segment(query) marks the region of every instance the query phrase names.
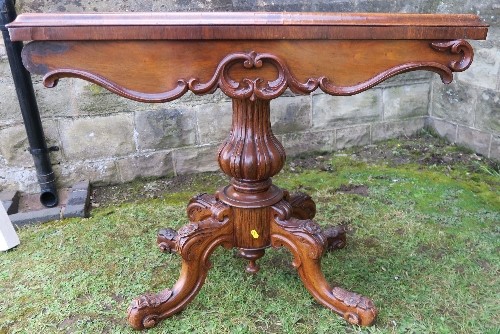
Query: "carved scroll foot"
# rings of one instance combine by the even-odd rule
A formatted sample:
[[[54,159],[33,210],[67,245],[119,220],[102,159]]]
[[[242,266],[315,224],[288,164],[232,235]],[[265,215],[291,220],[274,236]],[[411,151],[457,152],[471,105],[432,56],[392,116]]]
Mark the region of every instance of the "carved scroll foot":
[[[128,321],[134,329],[152,328],[160,321],[181,311],[196,295],[203,285],[210,267],[209,256],[217,246],[222,245],[228,248],[233,247],[233,224],[227,216],[220,220],[210,217],[202,221],[186,225],[177,232],[166,229],[157,237],[169,248],[175,246],[177,251],[182,256],[182,265],[180,277],[172,289],[166,289],[157,294],[146,294],[139,297],[132,302],[128,310]]]
[[[278,215],[271,224],[271,241],[273,247],[279,247],[283,246],[289,249],[294,256],[293,265],[297,270],[306,288],[318,302],[340,315],[350,323],[363,326],[372,325],[378,313],[371,300],[355,293],[350,292],[339,287],[331,287],[326,280],[321,270],[320,263],[321,257],[327,246],[327,238],[317,223],[310,220],[300,220],[293,217],[286,220],[281,220]]]
[[[310,196],[304,193],[295,193],[290,195],[286,190],[283,199],[290,204],[292,208],[292,217],[300,219],[313,219],[316,213],[316,205]]]
[[[175,253],[177,250],[177,238],[178,232],[173,229],[169,228],[165,228],[158,231],[157,238],[157,244],[160,249],[160,251],[167,253]]]
[[[326,238],[326,250],[331,251],[344,248],[346,245],[346,228],[343,224],[338,226],[327,226],[323,231],[323,233]]]

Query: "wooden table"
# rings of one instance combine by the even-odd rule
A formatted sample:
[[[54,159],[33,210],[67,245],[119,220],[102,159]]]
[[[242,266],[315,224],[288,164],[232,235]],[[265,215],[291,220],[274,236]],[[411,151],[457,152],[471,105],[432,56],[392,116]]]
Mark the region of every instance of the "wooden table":
[[[272,184],[271,178],[281,170],[285,161],[285,150],[272,132],[269,118],[270,100],[278,97],[287,89],[298,94],[308,94],[319,88],[330,95],[351,95],[359,93],[399,73],[417,70],[426,70],[438,73],[444,83],[452,82],[453,72],[466,70],[473,60],[473,48],[463,39],[485,39],[488,27],[473,15],[297,13],[108,13],[104,14],[22,14],[8,28],[13,41],[32,41],[23,48],[23,62],[31,73],[42,75],[45,86],[53,87],[61,77],[76,77],[90,81],[126,98],[144,102],[167,102],[179,98],[189,90],[197,94],[211,94],[218,88],[233,100],[233,121],[229,135],[218,151],[220,169],[233,178],[230,184],[213,195],[203,194],[192,198],[187,209],[189,223],[177,231],[165,229],[157,233],[160,250],[177,252],[183,259],[180,278],[173,288],[154,294],[146,294],[133,301],[128,311],[128,321],[136,329],[148,328],[185,308],[202,287],[210,267],[209,256],[218,245],[238,249],[239,256],[250,261],[246,270],[255,274],[259,269],[256,260],[263,256],[267,247],[286,247],[294,256],[293,263],[305,286],[316,300],[353,324],[371,325],[378,312],[370,299],[337,286],[330,286],[321,272],[320,261],[324,251],[345,247],[345,230],[341,227],[322,228],[312,220],[315,214],[315,202],[305,194],[292,194]]]

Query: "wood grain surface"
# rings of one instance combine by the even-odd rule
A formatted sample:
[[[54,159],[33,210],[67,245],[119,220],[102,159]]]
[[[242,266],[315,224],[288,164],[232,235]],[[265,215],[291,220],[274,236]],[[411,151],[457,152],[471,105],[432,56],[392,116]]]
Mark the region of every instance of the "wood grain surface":
[[[8,26],[12,40],[102,40],[159,39],[184,40],[245,39],[419,39],[486,39],[487,25],[474,15],[466,14],[423,14],[349,13],[238,13],[184,13],[111,13],[23,14]]]
[[[69,41],[31,42],[23,49],[23,62],[31,73],[43,75],[46,86],[52,86],[62,77],[78,77],[91,81],[127,98],[147,102],[163,102],[176,99],[189,90],[199,94],[211,93],[219,87],[230,97],[239,97],[238,92],[229,88],[248,80],[270,82],[281,88],[289,87],[296,92],[306,94],[320,87],[324,91],[333,95],[352,95],[367,89],[390,77],[403,72],[421,69],[434,71],[440,74],[445,82],[450,82],[452,78],[451,69],[451,62],[472,61],[472,48],[466,44],[454,53],[451,47],[439,49],[432,46],[432,40],[360,40],[232,41]],[[245,67],[245,62],[252,52],[263,55],[261,64]],[[260,98],[275,98],[280,94],[271,94],[268,88],[269,94],[262,93]],[[467,58],[465,51],[471,51]]]

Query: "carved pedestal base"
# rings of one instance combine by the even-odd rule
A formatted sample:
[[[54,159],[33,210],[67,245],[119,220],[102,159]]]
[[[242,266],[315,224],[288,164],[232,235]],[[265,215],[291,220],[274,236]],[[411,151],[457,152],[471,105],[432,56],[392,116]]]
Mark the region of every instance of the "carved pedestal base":
[[[323,230],[313,221],[316,211],[316,205],[309,195],[300,193],[292,195],[272,184],[271,178],[282,169],[285,159],[284,148],[271,131],[269,100],[261,100],[252,95],[247,99],[233,99],[233,122],[230,134],[218,152],[218,162],[223,172],[232,177],[230,185],[221,189],[215,196],[203,194],[191,199],[187,211],[190,223],[177,231],[165,229],[159,231],[157,239],[160,251],[178,253],[182,259],[181,275],[174,287],[156,294],[146,294],[133,301],[128,314],[129,323],[136,329],[152,327],[160,320],[181,311],[198,292],[203,284],[210,266],[208,258],[216,246],[222,245],[228,248],[237,248],[237,256],[249,261],[246,271],[255,275],[259,270],[257,260],[263,256],[267,247],[287,247],[294,256],[293,264],[298,271],[305,286],[317,301],[340,315],[352,324],[370,325],[378,314],[371,300],[338,287],[330,287],[320,269],[320,259],[325,251],[343,248],[346,243],[346,232],[343,226],[329,227]],[[244,64],[245,68],[261,67],[263,62],[253,54]],[[247,84],[263,89],[261,95],[275,88],[275,82],[265,89],[257,81]],[[239,87],[234,83],[229,87]],[[280,78],[285,74],[280,72]]]
[[[190,223],[176,231],[172,229],[163,229],[158,232],[157,242],[161,251],[178,253],[182,259],[182,267],[180,277],[172,289],[166,289],[156,294],[147,293],[134,300],[128,309],[128,321],[134,329],[141,329],[153,327],[161,320],[181,311],[196,296],[203,284],[210,267],[209,257],[215,248],[220,245],[229,248],[237,247],[238,256],[250,261],[245,271],[256,274],[259,268],[255,261],[263,256],[266,247],[252,249],[241,247],[238,243],[238,228],[235,224],[239,208],[234,208],[218,200],[214,196],[203,194],[192,199],[187,209]],[[298,271],[305,286],[317,301],[340,315],[350,323],[360,325],[370,325],[375,319],[377,312],[372,302],[367,298],[338,287],[332,287],[328,284],[321,271],[320,260],[325,251],[345,247],[345,231],[343,227],[329,227],[323,230],[312,219],[315,214],[315,205],[311,198],[304,194],[291,195],[284,191],[284,198],[274,205],[266,208],[270,214],[262,217],[268,217],[269,221],[262,222],[262,226],[268,226],[269,243],[268,247],[286,247],[294,256],[293,265]],[[254,239],[258,234],[265,235],[264,231],[254,231]]]

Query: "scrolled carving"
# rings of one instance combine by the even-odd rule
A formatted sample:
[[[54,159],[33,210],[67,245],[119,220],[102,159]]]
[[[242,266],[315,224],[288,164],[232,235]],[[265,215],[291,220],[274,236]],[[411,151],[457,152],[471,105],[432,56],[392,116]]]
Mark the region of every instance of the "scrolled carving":
[[[323,234],[320,226],[312,220],[300,220],[293,217],[287,220],[280,220],[279,217],[275,217],[275,222],[279,227],[291,235],[292,235],[294,240],[298,240],[301,244],[308,245],[303,249],[307,249],[307,253],[310,258],[315,260],[319,259],[324,252],[327,240]],[[302,260],[296,257],[295,260],[296,265],[300,266]],[[277,242],[281,238],[275,238]],[[274,241],[272,246],[275,246]]]
[[[168,253],[177,252],[178,245],[177,238],[178,232],[170,228],[166,228],[158,231],[157,238],[157,242],[158,246],[162,252]]]
[[[145,93],[129,89],[115,83],[102,76],[83,70],[62,68],[47,72],[43,77],[42,81],[45,87],[50,88],[55,87],[61,78],[67,78],[71,77],[78,78],[88,81],[101,86],[116,94],[129,99],[141,102],[151,102],[156,103],[172,101],[181,97],[188,91],[187,83],[183,80],[178,80],[176,88],[172,90],[162,93]]]
[[[205,239],[209,238],[212,236],[214,229],[224,229],[228,222],[228,218],[225,218],[222,222],[212,217],[210,217],[202,221],[194,223],[189,223],[178,230],[177,242],[178,244],[178,252],[186,261],[190,261],[196,258],[200,252],[200,248],[203,248]],[[206,266],[209,266],[208,261]]]
[[[69,77],[81,78],[99,85],[117,94],[133,100],[144,102],[165,102],[174,100],[182,96],[189,90],[196,94],[212,94],[218,87],[228,96],[235,99],[248,99],[252,101],[256,99],[269,100],[278,97],[288,88],[296,94],[308,94],[320,87],[326,93],[333,95],[353,95],[366,90],[389,78],[401,73],[418,70],[426,70],[438,73],[444,83],[450,83],[453,79],[452,71],[463,71],[469,67],[473,58],[473,50],[469,43],[463,40],[433,42],[429,45],[439,52],[449,51],[453,54],[462,54],[460,61],[452,60],[446,65],[434,61],[420,62],[409,62],[389,68],[366,80],[350,86],[339,86],[332,84],[331,79],[325,76],[307,78],[306,82],[301,82],[294,76],[285,61],[277,56],[269,53],[245,52],[235,52],[224,57],[219,63],[211,79],[203,84],[198,78],[178,79],[176,88],[162,93],[143,93],[125,88],[99,75],[82,70],[74,69],[58,69],[47,72],[42,80],[46,87],[54,87],[60,78]],[[244,78],[240,81],[236,81],[229,75],[229,71],[232,66],[240,62],[247,69],[260,68],[265,63],[272,65],[278,72],[277,77],[271,81],[260,78]]]
[[[171,289],[166,289],[156,294],[148,293],[139,297],[132,301],[130,308],[140,310],[149,307],[157,307],[164,303],[170,299],[173,293]]]
[[[331,251],[344,248],[346,245],[346,228],[343,224],[338,226],[329,226],[324,229],[323,233],[327,239],[327,244],[326,246],[328,251]]]
[[[188,82],[189,89],[196,94],[200,94],[213,93],[218,87],[227,95],[233,98],[244,99],[248,98],[253,102],[256,98],[265,99],[272,99],[277,97],[283,93],[287,87],[287,77],[289,77],[288,69],[279,58],[271,54],[263,53],[262,54],[252,51],[248,53],[238,52],[226,56],[219,64],[212,78],[206,83],[200,83],[198,79],[190,79]],[[260,78],[253,79],[245,78],[240,82],[233,80],[229,75],[229,70],[235,63],[242,63],[245,69],[259,68],[262,67],[264,61],[271,63],[278,71],[278,77],[272,81],[266,81]]]
[[[212,217],[222,222],[230,213],[230,207],[224,203],[217,200],[215,196],[204,193],[196,196],[191,199],[187,207],[187,213],[188,217],[191,222],[198,222],[210,217]]]
[[[155,314],[150,314],[143,319],[143,324],[144,328],[151,328],[155,326],[159,321],[159,315]]]
[[[360,319],[358,315],[352,312],[345,312],[343,316],[345,320],[351,324],[358,325],[360,324]]]
[[[346,311],[343,315],[346,320],[350,323],[356,325],[366,325],[366,323],[371,323],[377,314],[377,310],[374,305],[373,301],[366,297],[339,287],[334,287],[331,292],[334,298],[340,301],[346,307]]]
[[[282,200],[272,206],[273,212],[274,210],[274,214],[280,221],[284,221],[290,218],[291,218],[293,209],[289,202],[285,200]]]
[[[304,220],[302,224],[301,223],[301,228],[305,231],[310,234],[319,234],[322,232],[321,228],[318,224],[311,220]]]
[[[374,308],[373,302],[368,298],[361,295],[344,289],[339,287],[334,287],[332,290],[332,295],[336,298],[342,301],[347,306],[355,308],[360,308],[364,310],[370,310]]]
[[[147,309],[155,309],[159,307],[163,304],[167,302],[173,295],[173,291],[169,289],[166,289],[156,294],[150,293],[146,294],[134,299],[128,309],[128,315],[137,314],[137,313]],[[151,312],[143,318],[141,322],[141,328],[151,328],[155,326],[158,322],[160,318],[159,314]]]
[[[188,217],[191,222],[195,222],[200,221],[209,217],[213,214],[211,208],[216,202],[215,196],[204,193],[196,196],[191,199],[187,207],[187,213]]]
[[[287,247],[294,256],[293,265],[297,270],[305,286],[317,301],[344,317],[344,319],[353,324],[365,326],[372,324],[377,315],[377,311],[372,301],[365,297],[355,293],[336,287],[332,288],[328,283],[321,271],[320,264],[320,259],[316,255],[325,249],[325,238],[321,232],[321,228],[315,223],[310,220],[299,220],[295,218],[291,218],[285,222],[275,218],[272,224],[272,231],[271,238],[273,247],[283,246]]]
[[[453,54],[458,54],[462,56],[459,61],[454,60],[450,61],[448,65],[450,69],[456,72],[460,72],[466,70],[471,64],[473,60],[473,49],[471,45],[467,41],[463,40],[452,40],[454,41],[436,42],[432,42],[431,47],[436,50],[442,52],[446,52],[448,51]]]
[[[218,201],[212,206],[211,210],[212,212],[212,217],[213,217],[219,221],[221,222],[226,218],[230,216],[231,210],[230,206],[222,202]]]
[[[178,234],[179,238],[187,237],[191,235],[198,230],[198,224],[194,223],[190,223],[190,224],[185,225],[178,230]]]
[[[290,196],[287,200],[293,208],[293,216],[299,219],[311,219],[315,217],[316,211],[316,205],[310,196],[304,193],[295,193]]]
[[[249,99],[253,101],[257,99],[268,100],[278,97],[288,88],[296,94],[308,94],[320,87],[327,94],[343,96],[356,94],[366,90],[391,77],[401,73],[418,70],[426,70],[438,73],[445,84],[453,80],[452,71],[465,71],[470,65],[473,58],[473,50],[469,43],[463,40],[453,40],[455,41],[435,42],[430,43],[431,48],[440,52],[448,51],[454,54],[462,54],[460,61],[452,60],[446,65],[434,61],[412,62],[404,63],[385,70],[366,80],[350,86],[336,86],[327,76],[312,77],[303,82],[294,77],[290,69],[284,60],[275,55],[269,53],[245,52],[235,52],[227,55],[219,63],[211,79],[203,83],[197,78],[179,79],[175,88],[169,91],[160,93],[143,93],[125,88],[99,75],[84,70],[72,69],[57,69],[47,72],[42,80],[46,87],[54,87],[59,79],[65,77],[77,77],[97,84],[117,94],[133,100],[144,102],[165,102],[177,99],[183,95],[189,90],[196,94],[211,94],[219,87],[227,96],[236,99]],[[245,69],[261,68],[265,62],[277,69],[278,75],[274,80],[244,78],[239,81],[234,80],[229,74],[230,68],[240,62]]]
[[[211,217],[197,223],[191,223],[180,229],[177,238],[179,242],[178,250],[182,258],[182,266],[181,275],[177,283],[173,286],[172,290],[166,289],[158,294],[146,294],[134,300],[128,310],[128,320],[132,327],[138,330],[155,326],[161,320],[181,311],[197,294],[204,282],[210,267],[209,258],[214,249],[218,246],[233,247],[233,223],[227,218],[222,223]]]
[[[186,225],[185,225],[178,230],[178,234],[177,238],[178,246],[179,251],[181,251],[188,240],[191,240],[191,237],[199,230],[199,226],[198,223],[190,223]]]

